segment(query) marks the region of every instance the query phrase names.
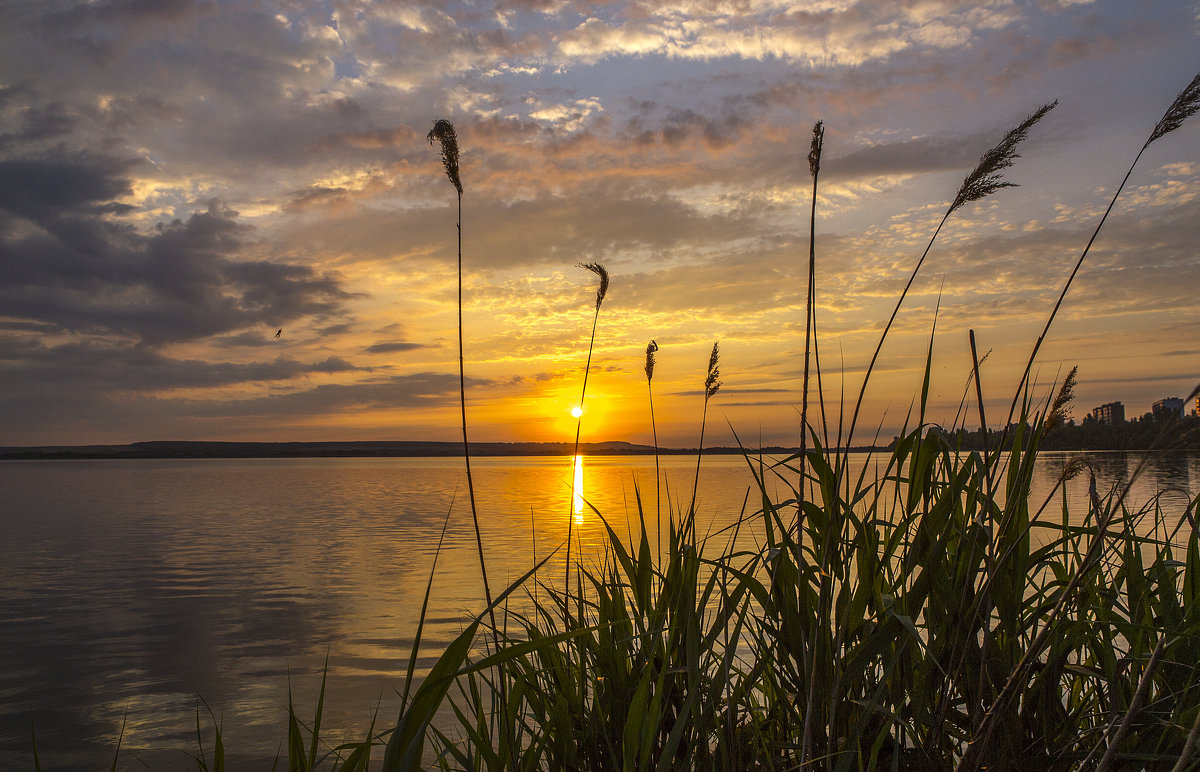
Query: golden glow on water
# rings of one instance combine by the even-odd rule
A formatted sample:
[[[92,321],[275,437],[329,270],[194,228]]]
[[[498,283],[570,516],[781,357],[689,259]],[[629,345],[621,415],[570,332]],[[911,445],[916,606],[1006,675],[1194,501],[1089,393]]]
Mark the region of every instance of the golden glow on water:
[[[581,523],[583,520],[583,511],[584,507],[583,494],[583,455],[576,455],[574,458],[574,470],[572,488],[572,511],[576,523]]]
[[[181,752],[196,748],[178,729],[195,724],[197,692],[226,720],[225,745],[251,760],[274,758],[292,687],[296,705],[313,709],[325,674],[329,685],[322,721],[332,736],[358,736],[383,690],[383,711],[398,715],[398,702],[422,596],[435,572],[421,650],[442,651],[485,604],[462,458],[354,458],[346,459],[235,459],[18,462],[0,465],[0,488],[7,497],[0,515],[0,563],[12,581],[0,595],[0,619],[28,613],[28,597],[44,598],[26,638],[0,636],[0,675],[6,706],[49,716],[66,699],[85,717],[87,736],[106,738],[111,749],[122,735],[154,769],[176,769]],[[626,544],[637,545],[643,523],[650,546],[660,542],[657,530],[689,503],[696,472],[695,455],[663,456],[659,482],[653,456],[589,456],[585,494],[582,456],[573,456],[571,471],[556,457],[483,457],[473,464],[484,550],[493,585],[513,580],[549,556],[535,578],[550,585],[563,580],[568,526],[574,543],[570,558],[589,566],[603,560],[610,539],[605,520]],[[705,456],[697,496],[698,527],[711,534],[740,520],[744,501],[758,490],[741,455]],[[1129,496],[1136,507],[1167,490],[1168,513],[1183,513],[1200,480],[1200,456],[1183,454],[1155,457]],[[1138,459],[1133,453],[1089,453],[1102,488],[1131,476]],[[1042,502],[1071,460],[1070,453],[1043,453],[1034,474],[1032,501]],[[47,742],[42,754],[79,754],[46,767],[83,770],[112,760],[92,758],[90,746],[51,749]],[[0,717],[0,748],[28,747],[28,724]],[[1087,480],[1067,483],[1071,516],[1088,510]],[[741,549],[759,549],[762,520],[747,513]],[[850,474],[873,476],[874,456],[851,454]],[[778,502],[792,495],[786,481],[767,476],[768,496]],[[87,647],[96,629],[106,630],[103,658]],[[451,523],[434,573],[433,560],[447,515]],[[553,404],[555,417],[567,422],[569,404]],[[599,423],[597,408],[589,402],[590,423]],[[659,522],[656,488],[664,493]],[[206,713],[201,714],[205,734],[212,730]],[[428,675],[423,657],[416,676]]]

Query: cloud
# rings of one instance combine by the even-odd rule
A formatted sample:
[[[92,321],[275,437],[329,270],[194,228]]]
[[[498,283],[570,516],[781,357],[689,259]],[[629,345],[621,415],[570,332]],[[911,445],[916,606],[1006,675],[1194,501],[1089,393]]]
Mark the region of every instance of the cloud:
[[[856,178],[950,170],[970,169],[977,161],[980,153],[994,137],[981,134],[966,137],[960,136],[921,137],[890,142],[886,141],[871,144],[841,155],[833,153],[823,163],[822,172],[833,179]]]
[[[417,408],[428,409],[450,405],[458,399],[459,380],[457,375],[448,373],[419,372],[378,381],[369,381],[350,384],[324,384],[290,393],[241,400],[190,402],[178,405],[181,414],[199,417],[275,416],[302,416],[385,408]],[[467,388],[490,386],[492,380],[467,378]]]
[[[366,353],[393,353],[409,351],[428,347],[429,345],[404,341],[392,341],[390,342],[382,342],[374,344],[366,348]]]
[[[821,117],[829,128],[817,216],[822,331],[858,363],[957,184],[1003,130],[1037,104],[1059,95],[1064,102],[1031,139],[1012,178],[1023,187],[954,216],[913,289],[893,342],[902,350],[926,322],[944,277],[946,326],[985,321],[1013,339],[1015,324],[1043,312],[1103,202],[1101,163],[1134,146],[1191,73],[1177,72],[1195,46],[1194,13],[1161,4],[1132,17],[1114,0],[1071,8],[1060,3],[828,0],[798,4],[784,0],[506,0],[498,4],[217,2],[209,0],[16,0],[0,29],[0,335],[27,399],[46,397],[40,419],[9,415],[24,426],[72,426],[59,408],[77,397],[64,383],[87,383],[96,425],[122,436],[194,409],[208,414],[178,426],[181,434],[337,424],[347,414],[388,432],[370,411],[390,411],[381,389],[417,397],[418,382],[396,385],[381,377],[453,371],[455,200],[424,134],[436,116],[454,120],[462,145],[468,360],[497,381],[560,370],[576,359],[593,288],[570,266],[598,259],[614,274],[602,318],[597,362],[636,372],[636,341],[650,337],[699,350],[709,335],[721,333],[739,370],[765,388],[783,378],[803,308],[809,181],[805,160],[810,126]],[[1063,331],[1117,317],[1143,332],[1155,313],[1191,321],[1197,172],[1184,129],[1152,150],[1176,166],[1135,177],[1064,308]],[[429,432],[430,420],[395,410],[385,418]],[[221,419],[222,403],[239,416],[263,409],[262,422]],[[59,370],[35,352],[61,358]]]
[[[142,233],[112,217],[131,210],[118,200],[132,189],[127,173],[135,162],[86,152],[62,152],[53,157],[33,156],[0,160],[0,303],[8,317],[53,325],[65,332],[127,336],[143,345],[156,346],[234,332],[261,325],[274,327],[306,316],[334,317],[349,296],[335,276],[304,265],[242,258],[249,231],[236,220],[236,214],[215,202],[185,219],[161,224],[150,233]]]
[[[5,376],[10,394],[22,391],[20,384],[70,383],[72,391],[84,386],[89,392],[111,396],[123,393],[150,393],[162,390],[185,389],[208,389],[251,383],[291,381],[305,375],[345,373],[370,370],[353,364],[340,357],[332,356],[320,361],[303,362],[284,355],[262,362],[213,362],[169,357],[155,351],[101,343],[71,343],[49,346],[34,337],[14,338],[0,338],[0,360],[10,363]]]
[[[132,193],[127,173],[138,161],[103,156],[84,151],[72,152],[62,149],[54,155],[26,157],[0,160],[0,209],[45,225],[45,221],[67,216],[129,212],[131,207],[118,203],[114,200]]]

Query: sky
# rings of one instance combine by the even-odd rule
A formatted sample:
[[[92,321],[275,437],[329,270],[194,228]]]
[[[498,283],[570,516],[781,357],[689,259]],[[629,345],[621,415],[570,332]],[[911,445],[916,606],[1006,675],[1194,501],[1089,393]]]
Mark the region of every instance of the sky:
[[[891,438],[909,419],[932,343],[927,422],[955,424],[971,367],[968,330],[976,332],[988,420],[1001,423],[1035,340],[1102,212],[1160,116],[1200,69],[1200,3],[1189,0],[812,0],[502,0],[495,2],[132,0],[0,0],[0,444],[107,444],[149,440],[455,440],[459,435],[456,194],[426,136],[436,118],[452,120],[461,146],[464,334],[468,424],[474,441],[573,441],[593,320],[595,340],[581,439],[651,443],[650,393],[659,443],[688,448],[698,443],[710,349],[719,340],[721,388],[708,404],[705,443],[795,444],[799,437],[812,180],[807,159],[814,122],[826,125],[816,205],[816,309],[825,411],[831,426],[854,404],[871,354],[904,284],[963,180],[980,156],[1043,103],[1059,104],[1031,130],[1005,180],[1017,184],[953,212],[916,277],[866,389],[856,443]],[[1070,367],[1079,365],[1075,420],[1103,402],[1122,401],[1135,417],[1160,398],[1186,395],[1200,380],[1200,116],[1147,148],[1082,268],[1036,361],[1034,399],[1045,399]],[[603,263],[612,280],[595,318],[596,276],[578,263]],[[660,346],[650,389],[643,369],[649,340]]]

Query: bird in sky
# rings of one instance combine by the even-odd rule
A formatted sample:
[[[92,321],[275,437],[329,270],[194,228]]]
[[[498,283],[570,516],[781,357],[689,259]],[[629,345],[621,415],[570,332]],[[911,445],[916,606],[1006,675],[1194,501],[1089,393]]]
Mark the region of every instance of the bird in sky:
[[[281,328],[276,332],[274,337],[277,339],[280,338],[282,332],[282,328]]]

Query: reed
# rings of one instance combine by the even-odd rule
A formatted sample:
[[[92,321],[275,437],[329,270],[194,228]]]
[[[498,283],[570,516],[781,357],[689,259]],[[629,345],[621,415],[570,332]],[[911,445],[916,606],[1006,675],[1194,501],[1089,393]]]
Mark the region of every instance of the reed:
[[[696,499],[699,480],[701,460],[703,456],[705,431],[708,405],[710,400],[719,390],[721,386],[719,364],[719,342],[714,342],[708,362],[704,387],[704,394],[699,441],[697,449],[697,462],[692,496],[688,511],[689,516],[694,516]]]
[[[804,478],[807,438],[811,352],[814,335],[815,315],[815,288],[816,244],[815,233],[818,181],[824,138],[824,122],[819,120],[814,124],[808,157],[808,163],[813,182],[810,212],[810,224],[809,253],[805,307],[806,309],[804,359],[799,456],[800,464],[800,479]],[[798,515],[803,511],[804,486],[800,485],[801,505],[798,509]]]
[[[655,469],[655,488],[657,556],[661,563],[662,549],[661,504],[662,491],[660,467],[659,449],[653,403],[653,388],[652,384],[656,363],[656,355],[660,347],[653,339],[646,345],[644,371],[646,375],[650,422],[651,426],[654,451]]]
[[[451,122],[445,119],[438,119],[426,137],[431,146],[436,142],[439,146],[441,159],[446,176],[456,190],[457,200],[456,230],[457,234],[457,317],[461,428],[469,500],[477,544],[477,549],[487,604],[491,607],[492,595],[487,573],[473,482],[466,415],[464,347],[462,300],[463,290],[462,252],[462,201],[464,189],[461,181],[459,165],[459,148],[455,129]]]
[[[587,384],[593,354],[599,311],[608,291],[610,280],[607,270],[599,263],[582,263],[577,266],[595,274],[598,278],[592,328],[589,340],[588,352],[583,377],[579,404],[574,449],[572,455],[572,464],[578,463],[578,452],[581,432],[583,409],[586,398]],[[570,583],[570,558],[574,517],[573,510],[568,515],[568,525],[566,567],[566,584]],[[575,495],[574,482],[574,475],[572,475],[572,500],[569,506],[573,507]]]

